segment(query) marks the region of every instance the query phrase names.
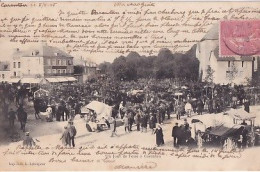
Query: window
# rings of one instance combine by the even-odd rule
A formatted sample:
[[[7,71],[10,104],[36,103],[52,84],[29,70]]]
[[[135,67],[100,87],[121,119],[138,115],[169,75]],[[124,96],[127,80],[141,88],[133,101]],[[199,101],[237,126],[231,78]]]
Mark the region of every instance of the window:
[[[5,75],[3,74],[2,73],[2,78],[5,79]]]
[[[56,69],[52,69],[52,73],[56,74]]]
[[[52,65],[56,65],[56,59],[52,59]]]
[[[61,60],[57,60],[57,65],[61,65]]]
[[[244,67],[244,61],[242,61],[242,67]]]
[[[66,60],[62,60],[62,65],[65,66],[66,66]]]
[[[13,62],[13,68],[16,68],[16,62]]]
[[[226,71],[226,78],[229,78],[230,76],[230,71]]]
[[[228,61],[228,67],[230,67],[230,61]]]
[[[72,61],[70,60],[67,61],[68,65],[72,65]]]
[[[14,72],[14,77],[16,77],[16,72]]]
[[[18,62],[18,68],[21,68],[21,64],[22,63]]]
[[[46,59],[45,62],[46,62],[45,65],[51,65],[51,59]]]
[[[63,69],[63,73],[65,74],[66,73],[66,69]]]

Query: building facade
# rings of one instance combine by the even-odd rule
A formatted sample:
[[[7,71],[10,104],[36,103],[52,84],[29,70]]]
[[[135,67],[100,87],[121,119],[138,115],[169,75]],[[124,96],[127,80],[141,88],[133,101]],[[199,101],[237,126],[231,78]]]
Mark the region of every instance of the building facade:
[[[29,51],[21,51],[20,49],[16,49],[11,64],[11,76],[14,78],[18,78],[30,76],[30,77],[59,76],[69,76],[73,74],[73,57],[70,55],[66,53],[55,47],[44,45],[46,46],[41,46],[40,48],[28,50]]]
[[[201,80],[204,82],[206,81],[207,75],[209,75],[209,67],[212,71],[212,78],[214,83],[219,84],[247,84],[252,77],[253,73],[257,68],[257,64],[256,57],[250,56],[237,56],[221,57],[219,53],[219,28],[218,24],[215,24],[197,45],[196,53],[196,57],[199,59],[200,63],[199,71]]]
[[[82,73],[78,74],[75,76],[80,83],[84,83],[89,80],[96,78],[99,76],[100,76],[100,69],[98,68],[96,63],[81,59],[79,67],[80,65],[82,68]]]

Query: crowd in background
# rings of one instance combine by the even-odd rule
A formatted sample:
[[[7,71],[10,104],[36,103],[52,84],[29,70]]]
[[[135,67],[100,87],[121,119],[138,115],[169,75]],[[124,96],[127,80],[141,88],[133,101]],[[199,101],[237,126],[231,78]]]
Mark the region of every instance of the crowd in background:
[[[27,118],[28,103],[32,103],[35,111],[35,119],[41,118],[39,113],[48,111],[52,114],[48,117],[47,121],[60,121],[68,120],[81,113],[81,107],[94,100],[100,101],[113,107],[112,114],[112,118],[121,118],[124,122],[126,132],[131,132],[134,124],[136,127],[137,131],[146,132],[148,127],[154,132],[158,133],[158,129],[155,124],[163,124],[165,120],[170,119],[171,114],[176,114],[177,119],[185,115],[189,117],[194,114],[201,115],[208,113],[217,113],[225,111],[228,108],[235,108],[241,105],[245,105],[245,110],[249,112],[249,105],[260,104],[259,93],[259,88],[252,88],[236,84],[233,88],[229,85],[208,85],[204,83],[182,82],[176,82],[175,80],[167,79],[158,80],[154,79],[140,79],[136,81],[116,81],[109,78],[99,80],[83,84],[75,83],[62,83],[45,85],[11,84],[4,83],[0,84],[1,114],[5,115],[7,120],[9,119],[10,125],[12,128],[16,113],[21,124],[21,129],[25,131],[25,126]],[[13,104],[16,106],[11,108],[9,104]]]

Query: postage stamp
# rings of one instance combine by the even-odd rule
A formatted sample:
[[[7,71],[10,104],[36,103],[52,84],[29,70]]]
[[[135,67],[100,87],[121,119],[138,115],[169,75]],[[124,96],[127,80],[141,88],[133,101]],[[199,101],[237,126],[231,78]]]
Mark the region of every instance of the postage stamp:
[[[221,21],[220,24],[220,54],[223,56],[231,56],[235,55],[242,56],[255,55],[259,55],[260,53],[260,20],[231,20],[227,21]]]

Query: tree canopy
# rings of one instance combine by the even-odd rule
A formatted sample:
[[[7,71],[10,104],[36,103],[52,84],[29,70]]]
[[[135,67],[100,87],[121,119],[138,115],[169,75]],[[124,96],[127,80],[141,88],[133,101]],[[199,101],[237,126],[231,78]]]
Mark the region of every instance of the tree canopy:
[[[198,81],[199,62],[197,58],[195,52],[196,48],[194,45],[191,49],[184,54],[177,53],[173,53],[168,49],[164,49],[166,48],[160,50],[157,56],[141,56],[136,52],[131,52],[126,56],[121,56],[115,59],[112,64],[106,62],[99,65],[102,72],[108,74],[107,71],[112,71],[108,73],[118,80],[135,80],[141,78],[154,78],[161,79],[166,78],[185,79],[193,81]]]

